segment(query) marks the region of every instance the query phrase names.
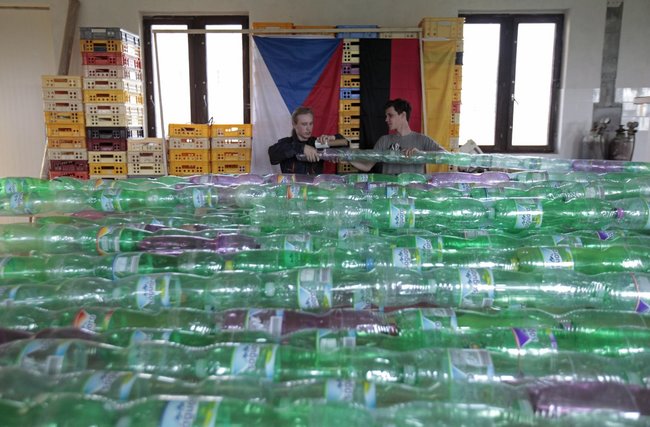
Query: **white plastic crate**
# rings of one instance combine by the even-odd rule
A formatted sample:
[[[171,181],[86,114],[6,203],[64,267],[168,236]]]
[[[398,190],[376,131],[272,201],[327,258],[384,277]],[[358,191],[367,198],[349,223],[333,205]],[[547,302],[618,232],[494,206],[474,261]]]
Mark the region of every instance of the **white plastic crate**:
[[[211,141],[211,149],[222,148],[252,148],[252,137],[213,137]]]
[[[75,101],[71,100],[53,100],[49,101],[45,100],[44,103],[44,111],[65,112],[80,112],[84,110],[82,101],[78,100]]]
[[[100,115],[119,114],[144,115],[144,108],[142,104],[124,103],[91,103],[89,104],[85,104],[84,108],[86,114],[102,114]]]
[[[165,147],[163,138],[143,138],[141,139],[128,139],[127,144],[127,148],[128,152],[163,152]]]
[[[43,99],[49,101],[53,100],[74,101],[78,101],[82,100],[82,89],[78,88],[62,88],[54,87],[52,88],[42,88]]]
[[[169,140],[169,149],[210,149],[210,138],[184,138],[171,137]]]
[[[87,151],[85,148],[76,149],[58,148],[48,148],[47,153],[49,160],[88,160]]]
[[[114,78],[83,78],[83,88],[89,90],[122,90],[131,92],[142,93],[143,89],[143,85],[142,81]]]
[[[161,151],[159,152],[127,152],[127,157],[128,163],[139,163],[143,164],[148,163],[146,164],[153,163],[163,163],[163,152]]]
[[[137,80],[143,80],[142,70],[135,68],[116,65],[83,65],[84,77],[93,78],[111,78]]]
[[[118,127],[136,127],[144,125],[144,116],[141,114],[110,114],[106,115],[94,114],[86,114],[85,117],[87,127],[109,127],[113,126]]]

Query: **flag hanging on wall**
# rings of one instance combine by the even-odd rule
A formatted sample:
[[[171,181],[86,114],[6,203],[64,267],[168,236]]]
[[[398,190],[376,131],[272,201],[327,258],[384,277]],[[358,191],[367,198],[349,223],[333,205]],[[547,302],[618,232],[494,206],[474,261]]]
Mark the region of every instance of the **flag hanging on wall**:
[[[318,38],[270,37],[255,36],[253,50],[253,94],[252,98],[253,146],[251,172],[258,174],[279,172],[279,166],[271,166],[268,156],[268,147],[278,140],[291,134],[291,111],[300,106],[310,107],[314,112],[314,135],[333,134],[338,131],[339,92],[342,55],[342,39]]]
[[[412,107],[409,123],[412,130],[418,132],[422,132],[422,88],[421,79],[420,48],[418,39],[360,39],[359,51],[361,123],[360,148],[372,148],[378,139],[389,131],[385,122],[384,105],[390,99],[401,98],[409,101]]]

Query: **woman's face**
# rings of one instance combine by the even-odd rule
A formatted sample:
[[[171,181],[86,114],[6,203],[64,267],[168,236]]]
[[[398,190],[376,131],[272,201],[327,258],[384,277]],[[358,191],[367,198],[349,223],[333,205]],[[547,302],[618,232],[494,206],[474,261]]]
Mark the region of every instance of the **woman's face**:
[[[308,140],[312,136],[313,124],[313,116],[310,114],[301,114],[297,116],[296,123],[293,124],[293,127],[299,140],[304,141]]]

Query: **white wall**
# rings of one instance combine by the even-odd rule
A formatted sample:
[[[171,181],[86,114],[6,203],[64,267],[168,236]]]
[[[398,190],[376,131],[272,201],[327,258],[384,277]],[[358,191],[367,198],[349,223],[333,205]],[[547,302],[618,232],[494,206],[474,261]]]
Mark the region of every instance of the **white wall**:
[[[248,14],[251,21],[289,21],[302,25],[377,24],[383,27],[415,27],[423,17],[443,17],[465,12],[565,12],[567,17],[559,135],[558,156],[575,157],[578,152],[577,144],[591,125],[594,91],[599,88],[607,0],[489,0],[368,0],[121,0],[81,0],[78,26],[116,26],[140,34],[142,16],[153,14]],[[650,88],[650,26],[644,21],[650,14],[650,2],[646,0],[625,0],[617,87]],[[43,42],[54,47],[53,56],[58,59],[61,48],[68,0],[35,1],[23,0],[20,4],[48,4],[51,8],[52,39]],[[71,74],[81,74],[78,40],[73,47],[74,51],[71,66]],[[0,67],[17,66],[29,68],[34,66],[33,58],[25,55],[20,64],[5,64],[4,60]],[[643,156],[635,155],[635,160],[650,161],[650,151],[643,151]],[[0,114],[7,102],[4,98],[0,100]],[[42,144],[41,140],[25,142],[31,144]],[[4,170],[0,158],[0,176]],[[40,85],[39,80],[33,82],[34,87]]]

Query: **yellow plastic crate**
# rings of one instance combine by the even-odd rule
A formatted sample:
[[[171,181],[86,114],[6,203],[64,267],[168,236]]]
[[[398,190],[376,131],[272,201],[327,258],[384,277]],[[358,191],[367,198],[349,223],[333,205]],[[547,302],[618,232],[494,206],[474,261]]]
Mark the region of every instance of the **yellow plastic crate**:
[[[56,124],[84,124],[85,122],[84,114],[82,112],[66,111],[44,111],[45,123]]]
[[[85,137],[47,137],[47,147],[55,149],[86,149],[86,141]]]
[[[169,161],[178,162],[210,162],[210,149],[170,149],[168,157]]]
[[[168,129],[168,136],[178,138],[208,138],[210,134],[209,124],[169,124]]]
[[[83,137],[86,135],[85,128],[83,124],[46,124],[46,131],[48,137]]]
[[[233,174],[250,173],[250,161],[216,161],[212,163],[212,172],[220,174]]]
[[[250,161],[251,157],[251,148],[214,148],[211,155],[213,162],[224,161]]]
[[[201,174],[205,174],[210,172],[210,162],[170,162],[169,165],[169,171],[168,171],[170,175],[179,175],[183,176]]]
[[[41,77],[42,81],[42,87],[47,88],[81,88],[82,81],[80,76],[56,75],[44,75]]]
[[[423,29],[422,34],[422,38],[436,38],[459,39],[463,39],[463,27],[465,20],[464,18],[450,17],[448,18],[424,18],[420,23],[420,27]]]
[[[338,163],[337,164],[337,173],[341,174],[346,173],[354,173],[359,171],[354,166],[347,162],[340,162]]]
[[[340,100],[339,103],[339,108],[340,112],[344,112],[360,114],[361,110],[360,106],[361,104],[359,100]]]
[[[360,137],[360,127],[357,125],[343,125],[339,124],[339,133],[346,137],[346,138],[357,139]]]
[[[92,163],[107,163],[111,164],[118,163],[127,163],[127,151],[88,151],[88,161]]]
[[[140,56],[140,47],[132,43],[124,42],[119,40],[101,39],[94,40],[88,39],[80,40],[80,48],[81,52],[96,52],[100,53],[111,52],[117,52],[135,56]]]
[[[343,87],[360,87],[360,75],[348,74],[342,74],[341,77],[340,86]]]
[[[126,177],[127,172],[128,168],[126,163],[89,163],[89,171],[90,175],[109,176],[122,176]]]
[[[252,136],[252,124],[213,124],[211,127],[211,137],[237,136],[241,136],[248,137]]]
[[[361,123],[360,117],[359,113],[345,112],[339,112],[339,125],[346,125],[359,127]]]
[[[128,163],[128,175],[141,176],[149,176],[166,175],[166,170],[165,165],[161,163]]]

